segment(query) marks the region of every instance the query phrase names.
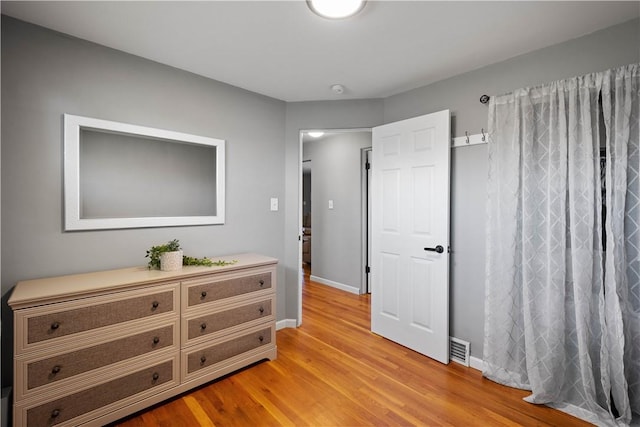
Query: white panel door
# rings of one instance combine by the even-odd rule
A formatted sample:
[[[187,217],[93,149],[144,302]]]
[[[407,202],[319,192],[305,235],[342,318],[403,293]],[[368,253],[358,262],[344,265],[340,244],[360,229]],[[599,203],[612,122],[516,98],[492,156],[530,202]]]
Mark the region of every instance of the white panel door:
[[[371,276],[372,282],[371,327],[373,332],[444,363],[449,361],[449,182],[450,156],[450,113],[447,110],[373,128],[372,187],[373,191],[372,226],[372,255]]]

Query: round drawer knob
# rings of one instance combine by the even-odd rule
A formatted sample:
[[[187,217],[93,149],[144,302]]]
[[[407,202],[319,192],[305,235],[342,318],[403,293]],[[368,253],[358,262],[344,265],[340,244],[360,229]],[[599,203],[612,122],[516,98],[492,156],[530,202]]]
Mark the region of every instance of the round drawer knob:
[[[264,341],[264,337],[263,336],[259,336],[259,341],[262,342]]]
[[[56,418],[60,415],[61,411],[58,409],[54,409],[51,413],[51,418]]]
[[[264,284],[265,283],[264,280],[260,279],[262,280],[259,280],[259,285],[262,287]]]
[[[206,291],[202,291],[201,293],[201,297],[202,299],[206,298],[207,294],[207,292]]]
[[[59,365],[56,365],[52,368],[51,373],[54,374],[58,374],[60,372],[61,368]]]
[[[158,344],[160,342],[160,338],[156,336],[153,339],[153,343],[156,344]]]
[[[200,360],[201,364],[204,364],[206,361],[206,356],[202,355],[204,356],[201,356]]]
[[[154,309],[158,308],[159,304],[159,302],[157,301],[153,301],[152,304],[152,308]]]
[[[206,323],[202,323],[200,326],[201,330],[205,331],[203,330],[205,330],[207,326]]]
[[[263,314],[265,310],[263,309],[265,308],[261,307],[260,306],[259,311],[262,315]]]
[[[59,322],[53,322],[50,327],[52,331],[53,330],[57,330],[60,326]]]
[[[156,372],[155,374],[154,372],[152,377],[154,381],[158,380],[159,378],[159,374]]]

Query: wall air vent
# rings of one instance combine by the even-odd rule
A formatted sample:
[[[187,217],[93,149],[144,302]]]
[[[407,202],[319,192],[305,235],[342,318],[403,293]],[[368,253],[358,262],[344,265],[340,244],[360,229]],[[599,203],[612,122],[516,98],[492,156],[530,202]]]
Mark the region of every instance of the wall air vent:
[[[450,337],[450,360],[461,364],[467,367],[471,366],[470,365],[469,359],[470,357],[470,343],[459,339],[454,337]]]

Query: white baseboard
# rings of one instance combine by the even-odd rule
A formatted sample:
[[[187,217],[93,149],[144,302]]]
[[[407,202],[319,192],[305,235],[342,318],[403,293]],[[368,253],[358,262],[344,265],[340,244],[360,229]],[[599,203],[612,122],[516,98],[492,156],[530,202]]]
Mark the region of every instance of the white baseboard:
[[[469,359],[470,367],[480,371],[484,370],[483,369],[483,361],[482,359],[471,356],[470,357]]]
[[[359,288],[333,281],[316,276],[310,274],[310,280],[329,286],[348,292],[355,294],[360,294],[360,290]]]
[[[280,330],[286,328],[296,328],[297,326],[297,320],[295,319],[282,319],[284,320],[277,321],[276,324],[276,330]]]

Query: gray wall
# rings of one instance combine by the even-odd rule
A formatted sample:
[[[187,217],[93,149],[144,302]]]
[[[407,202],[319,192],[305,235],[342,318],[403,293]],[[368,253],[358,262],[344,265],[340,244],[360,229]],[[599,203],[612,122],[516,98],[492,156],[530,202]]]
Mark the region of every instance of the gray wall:
[[[362,279],[362,182],[361,153],[363,148],[371,147],[371,132],[345,132],[331,135],[321,140],[306,142],[303,149],[303,160],[312,160],[312,182],[311,186],[312,210],[312,237],[311,242],[312,252],[311,275],[360,290]],[[328,208],[328,200],[333,200],[333,209]]]
[[[635,20],[567,42],[536,51],[502,62],[385,99],[384,104],[384,122],[386,123],[450,108],[452,116],[452,136],[464,136],[465,130],[474,135],[487,128],[487,107],[478,101],[482,94],[495,95],[505,93],[515,89],[603,70],[640,61],[640,20]],[[487,160],[486,145],[456,148],[452,150],[451,201],[451,271],[450,276],[451,294],[450,331],[451,335],[471,342],[471,354],[478,358],[482,357],[484,326],[485,229]]]
[[[270,212],[270,197],[284,198],[284,130],[286,106],[284,102],[259,95],[140,58],[73,38],[3,16],[2,21],[2,268],[2,361],[5,365],[2,377],[6,384],[10,379],[12,315],[5,301],[17,280],[146,264],[145,252],[150,246],[178,238],[186,253],[195,256],[212,256],[241,252],[257,252],[283,259],[284,211]],[[62,143],[62,113],[67,113],[165,129],[226,140],[226,225],[158,228],[101,231],[63,232]],[[285,308],[284,286],[278,286],[278,319],[284,318]]]

